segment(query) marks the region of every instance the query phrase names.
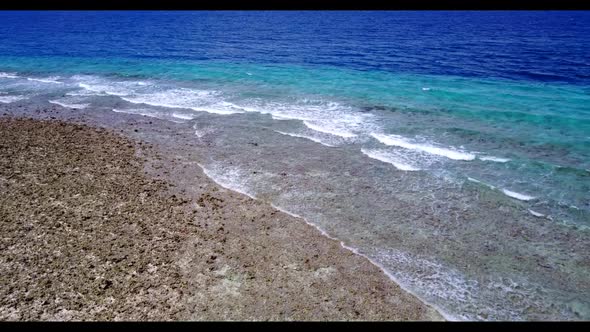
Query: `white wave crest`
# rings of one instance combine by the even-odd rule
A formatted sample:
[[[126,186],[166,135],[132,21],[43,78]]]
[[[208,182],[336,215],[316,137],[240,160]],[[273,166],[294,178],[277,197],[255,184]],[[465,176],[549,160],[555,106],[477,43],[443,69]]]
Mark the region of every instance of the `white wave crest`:
[[[335,146],[324,142],[319,139],[309,136],[297,134],[282,132],[283,131],[273,130],[276,132],[283,135],[294,137],[302,138],[310,140],[317,143],[321,144],[325,146],[331,147],[335,147]]]
[[[10,78],[15,79],[20,77],[14,73],[12,73],[0,72],[0,78]]]
[[[132,114],[144,116],[165,120],[176,123],[186,123],[183,121],[178,121],[172,120],[165,114],[151,110],[147,109],[112,109],[113,112],[120,113]]]
[[[503,163],[510,161],[510,159],[491,156],[482,156],[477,158],[483,161],[489,161]]]
[[[256,199],[253,193],[249,192],[247,185],[246,185],[243,172],[237,168],[233,168],[225,169],[217,167],[205,168],[203,165],[199,164],[197,165],[202,169],[204,174],[218,184],[223,187],[227,189],[232,190],[245,195],[253,199]]]
[[[271,114],[272,119],[281,121],[288,120],[296,120],[296,118],[292,117],[285,116],[281,115]]]
[[[137,104],[144,104],[161,107],[191,109],[195,111],[205,112],[224,115],[239,113],[243,113],[244,111],[223,103],[217,97],[220,93],[216,91],[183,89],[172,89],[158,92],[121,97],[126,101]]]
[[[10,103],[15,102],[21,100],[28,99],[28,97],[26,96],[19,95],[17,96],[0,96],[0,102],[3,103]]]
[[[189,115],[185,114],[177,113],[172,113],[172,115],[173,117],[185,120],[189,120],[194,119],[194,116]]]
[[[534,211],[530,209],[528,209],[528,212],[532,214],[533,216],[538,217],[545,217],[545,215],[541,213]]]
[[[485,183],[479,180],[469,177],[467,179],[472,182],[474,182],[485,186],[491,189],[496,189],[496,187],[487,183]]]
[[[95,92],[101,94],[105,94],[117,96],[126,96],[134,92],[127,90],[114,87],[109,85],[103,85],[82,83],[78,83],[78,86],[89,91]]]
[[[530,196],[523,194],[507,190],[508,189],[501,189],[501,190],[504,194],[508,196],[519,200],[528,201],[536,198],[537,197]]]
[[[316,131],[325,133],[346,138],[352,138],[357,136],[357,135],[345,129],[341,128],[337,123],[333,122],[322,121],[321,123],[318,121],[303,121],[304,124],[309,128]]]
[[[63,84],[63,82],[56,81],[56,79],[59,79],[59,77],[50,77],[48,78],[27,78],[27,80],[31,81],[35,81],[45,83],[59,84]]]
[[[48,102],[59,105],[63,107],[69,108],[82,109],[86,108],[91,104],[85,103],[80,104],[72,103],[67,103],[62,101],[50,100]]]
[[[373,137],[385,145],[402,147],[402,148],[422,151],[431,154],[442,156],[450,159],[457,160],[462,160],[469,161],[475,159],[475,155],[468,153],[434,146],[425,144],[418,144],[410,142],[408,139],[401,136],[395,135],[389,135],[383,134],[371,133],[372,138]]]
[[[361,152],[371,158],[387,163],[391,164],[400,170],[405,171],[419,171],[420,169],[409,164],[397,157],[389,153],[377,150],[370,150],[362,148]]]

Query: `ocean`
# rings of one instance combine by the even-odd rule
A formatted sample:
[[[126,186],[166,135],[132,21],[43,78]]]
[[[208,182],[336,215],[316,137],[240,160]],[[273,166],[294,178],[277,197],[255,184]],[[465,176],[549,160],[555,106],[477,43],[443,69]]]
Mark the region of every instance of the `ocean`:
[[[196,11],[18,12],[0,11],[0,103],[31,103],[139,114],[181,123],[194,129],[194,139],[212,142],[201,165],[206,174],[225,187],[241,192],[302,218],[382,268],[397,283],[454,320],[590,320],[590,12],[565,11],[243,11]]]

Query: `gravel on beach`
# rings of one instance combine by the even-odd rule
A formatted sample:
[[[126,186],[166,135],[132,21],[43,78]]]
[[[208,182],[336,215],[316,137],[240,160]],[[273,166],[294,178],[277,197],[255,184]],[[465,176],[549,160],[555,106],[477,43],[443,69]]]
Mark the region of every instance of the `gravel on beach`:
[[[267,204],[221,187],[204,175],[198,165],[185,159],[182,151],[171,151],[104,128],[55,120],[40,120],[4,114],[0,122],[0,320],[442,320],[439,313],[402,289],[368,260],[343,248],[339,242],[328,238],[302,220],[276,210]]]

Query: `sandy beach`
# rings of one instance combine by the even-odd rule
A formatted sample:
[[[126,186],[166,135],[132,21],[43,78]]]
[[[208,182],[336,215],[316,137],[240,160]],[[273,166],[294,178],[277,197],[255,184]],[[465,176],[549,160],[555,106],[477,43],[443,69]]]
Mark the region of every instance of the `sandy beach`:
[[[198,164],[203,156],[191,149],[191,143],[181,144],[184,132],[174,123],[138,115],[118,114],[103,110],[74,110],[55,105],[13,104],[0,106],[0,224],[2,236],[0,262],[0,320],[443,320],[438,312],[402,289],[367,259],[343,248],[339,242],[323,235],[303,220],[276,210],[267,203],[221,187],[206,176]]]

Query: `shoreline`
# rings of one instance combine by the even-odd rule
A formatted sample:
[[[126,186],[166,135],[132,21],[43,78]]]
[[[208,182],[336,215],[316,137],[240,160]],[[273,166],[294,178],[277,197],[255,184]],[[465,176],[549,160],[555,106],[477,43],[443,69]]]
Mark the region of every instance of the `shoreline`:
[[[366,259],[372,264],[378,268],[393,282],[404,291],[410,294],[426,305],[432,308],[446,321],[459,321],[456,318],[446,313],[441,309],[437,306],[423,299],[416,294],[412,291],[405,287],[392,275],[381,265],[375,262],[367,256],[359,252],[357,248],[354,248],[347,245],[341,240],[337,238],[330,235],[318,226],[310,222],[305,218],[287,211],[271,204],[272,207],[282,212],[290,215],[296,218],[300,219],[309,225],[313,227],[318,231],[324,236],[332,240],[339,242],[341,247],[353,253]]]
[[[310,222],[304,217],[294,213],[290,212],[271,203],[269,205],[274,209],[298,219],[299,219],[308,225],[314,228],[323,236],[331,240],[338,242],[342,248],[348,250],[354,254],[364,258],[376,267],[401,289],[415,297],[420,301],[433,309],[446,321],[458,321],[460,320],[451,315],[446,313],[439,307],[423,299],[412,291],[405,287],[390,273],[382,266],[364,254],[360,253],[358,249],[345,244],[344,241],[332,236],[316,224]],[[198,164],[205,174],[210,179],[218,185],[234,192],[247,196],[252,199],[260,201],[259,199],[245,192],[228,187],[216,181],[211,177],[206,174],[205,169],[202,165]]]
[[[356,287],[355,292],[364,287],[377,287],[380,291],[361,296],[349,294],[339,298],[340,312],[348,307],[343,304],[352,299],[368,304],[355,308],[354,313],[358,312],[357,318],[341,314],[339,315],[325,308],[324,316],[304,315],[282,318],[288,320],[333,320],[449,320],[448,316],[441,313],[440,309],[422,300],[399,284],[379,266],[353,248],[348,247],[341,241],[329,235],[315,225],[302,218],[255,198],[239,198],[240,195],[250,196],[231,189],[226,189],[207,175],[203,167],[187,167],[198,165],[199,156],[194,156],[189,152],[190,144],[173,150],[174,142],[168,141],[160,145],[153,142],[143,141],[138,135],[149,135],[148,128],[157,126],[161,129],[172,124],[162,120],[127,114],[117,114],[116,117],[106,111],[73,110],[54,105],[47,106],[17,106],[5,105],[0,112],[0,122],[7,117],[44,119],[64,121],[71,124],[84,124],[92,128],[103,128],[144,145],[155,146],[159,156],[154,160],[143,159],[148,164],[158,164],[157,168],[146,166],[151,178],[162,179],[173,184],[173,192],[188,197],[211,197],[210,201],[215,202],[215,195],[220,195],[221,199],[236,202],[230,209],[242,210],[246,207],[259,211],[263,217],[267,213],[281,220],[281,228],[295,228],[315,240],[309,243],[311,247],[322,246],[329,263],[315,271],[327,271],[338,274],[339,278],[320,278],[322,283],[328,282],[340,287],[338,292],[349,292]],[[291,230],[284,235],[285,229],[276,234],[282,239],[288,238],[292,243],[281,243],[281,246],[286,245],[296,247],[302,239],[301,235],[295,236]],[[227,229],[240,226],[233,210],[220,213],[226,215],[221,220],[228,220],[223,224]],[[271,314],[272,308],[269,312],[261,311],[256,314],[245,315],[246,319],[259,320],[279,320]],[[302,288],[286,280],[281,287],[300,293]],[[258,268],[275,275],[284,276],[284,272],[277,272],[267,266]],[[368,274],[354,280],[358,268]],[[307,306],[304,300],[293,300],[293,305]],[[231,313],[226,312],[222,315],[212,317],[227,317],[224,319],[234,319]],[[309,252],[311,248],[298,248],[300,256]],[[221,288],[235,289],[227,279]],[[232,306],[223,300],[215,299],[220,302],[219,307]],[[299,225],[287,223],[289,219],[295,219]],[[264,287],[262,289],[273,292],[277,289]],[[206,178],[211,183],[203,184],[202,177]],[[393,302],[397,305],[394,311],[390,307]],[[240,241],[249,240],[245,234]],[[355,283],[362,282],[366,284],[362,287]],[[196,178],[202,181],[197,183],[197,180],[185,181]],[[217,272],[221,273],[225,267],[221,267]],[[335,272],[329,269],[338,266]],[[210,195],[212,191],[214,196],[203,196],[203,194]],[[364,279],[370,279],[368,285]],[[267,226],[267,230],[275,227]],[[260,243],[268,243],[267,239]],[[300,270],[305,268],[297,265]],[[369,311],[363,313],[360,309]],[[300,280],[311,279],[306,277]],[[335,244],[339,249],[335,250]]]

